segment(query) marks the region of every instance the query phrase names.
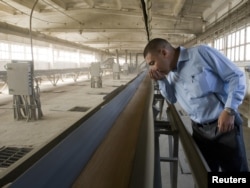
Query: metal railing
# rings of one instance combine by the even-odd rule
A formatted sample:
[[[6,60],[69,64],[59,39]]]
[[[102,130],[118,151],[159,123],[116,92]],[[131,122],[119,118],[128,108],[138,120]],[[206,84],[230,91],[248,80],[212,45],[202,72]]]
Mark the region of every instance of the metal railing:
[[[177,127],[180,139],[181,142],[186,156],[196,185],[199,188],[207,188],[208,186],[208,179],[207,175],[210,170],[205,160],[200,152],[191,135],[187,130],[177,111],[175,106],[168,103],[168,107],[167,114],[170,120],[170,123],[175,124],[176,128]]]

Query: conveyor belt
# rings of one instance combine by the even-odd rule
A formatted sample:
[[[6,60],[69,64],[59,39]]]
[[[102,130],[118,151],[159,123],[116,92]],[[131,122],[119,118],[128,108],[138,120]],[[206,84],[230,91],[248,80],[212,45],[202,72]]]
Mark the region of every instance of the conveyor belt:
[[[79,126],[42,158],[15,180],[10,186],[14,188],[33,187],[38,188],[71,187],[75,188],[90,187],[100,187],[104,188],[117,187],[124,187],[136,188],[138,187],[149,188],[153,187],[154,165],[154,131],[152,114],[152,85],[149,78],[145,76],[147,72],[144,72],[131,82],[121,91],[109,101],[87,118],[83,118]],[[193,173],[195,182],[199,186],[206,187],[207,183],[207,179],[206,175],[208,171],[207,167],[203,160],[192,139],[185,129],[185,127],[173,105],[169,105],[169,109],[167,113],[171,124],[175,125],[179,131],[181,140]]]
[[[145,76],[145,72],[141,74],[111,101],[93,115],[61,142],[52,150],[34,165],[15,181],[11,185],[10,187],[14,188],[33,187],[40,188],[70,187],[79,175],[79,174],[86,165],[97,148],[101,143],[119,115],[131,99]]]

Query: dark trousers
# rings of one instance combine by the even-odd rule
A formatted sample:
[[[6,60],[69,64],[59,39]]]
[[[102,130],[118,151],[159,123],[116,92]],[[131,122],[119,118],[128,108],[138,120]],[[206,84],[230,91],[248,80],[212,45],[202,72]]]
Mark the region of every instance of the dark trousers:
[[[222,172],[248,172],[248,167],[243,137],[242,130],[242,125],[236,125],[232,131],[226,133],[222,133],[218,132],[217,122],[210,125],[199,125],[192,121],[193,134],[193,138],[195,141],[212,172],[218,172],[220,168]]]

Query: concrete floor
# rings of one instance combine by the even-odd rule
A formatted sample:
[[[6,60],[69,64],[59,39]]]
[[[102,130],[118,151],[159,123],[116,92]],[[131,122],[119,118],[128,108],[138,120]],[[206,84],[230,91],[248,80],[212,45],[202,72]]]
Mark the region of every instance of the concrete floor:
[[[43,115],[41,119],[36,121],[16,120],[14,119],[14,115],[12,101],[12,97],[5,91],[0,94],[0,119],[1,123],[0,128],[0,149],[3,147],[31,147],[34,149],[41,147],[46,144],[61,133],[68,128],[103,101],[103,97],[120,86],[125,84],[132,79],[136,75],[124,76],[119,80],[113,80],[111,75],[103,78],[103,88],[90,88],[90,82],[87,78],[83,78],[76,83],[71,80],[65,80],[61,82],[55,87],[48,82],[42,83],[40,97]],[[86,112],[79,111],[70,111],[71,109],[76,107],[82,107],[88,109]],[[0,176],[7,169],[3,168],[0,168]]]
[[[8,95],[7,92],[0,93],[0,149],[3,147],[30,147],[34,149],[41,147],[47,143],[66,129],[75,122],[84,116],[90,110],[94,108],[103,101],[103,97],[120,86],[124,85],[137,75],[121,75],[121,80],[113,80],[112,76],[110,75],[103,78],[103,88],[91,88],[89,80],[87,78],[83,78],[76,83],[66,80],[60,83],[55,87],[46,82],[41,86],[41,98],[42,110],[44,115],[41,120],[27,122],[24,120],[15,121],[13,117],[12,96]],[[179,149],[180,158],[178,174],[178,188],[189,188],[194,187],[193,178],[187,162],[180,143],[180,151]],[[169,163],[161,163],[162,173],[162,182],[163,188],[167,188],[170,187],[169,180]],[[245,126],[244,129],[246,148],[248,152],[248,159],[250,165],[250,128]],[[161,155],[168,152],[167,144],[168,140],[167,136],[160,136]],[[71,111],[69,110],[75,107],[79,107],[90,108],[85,112]],[[14,168],[15,163],[9,168],[0,168],[0,177],[7,172],[10,168]]]

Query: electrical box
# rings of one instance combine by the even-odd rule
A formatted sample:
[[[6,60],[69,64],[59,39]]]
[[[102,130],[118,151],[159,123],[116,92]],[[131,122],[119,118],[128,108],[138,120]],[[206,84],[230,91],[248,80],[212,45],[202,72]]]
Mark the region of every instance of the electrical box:
[[[22,61],[20,62],[16,61],[13,63],[9,63],[6,65],[7,73],[7,82],[9,90],[9,94],[12,95],[32,95],[32,89],[33,85],[32,80],[32,62],[28,61]]]
[[[128,63],[124,63],[123,66],[123,70],[128,71],[129,68]]]
[[[100,63],[92,63],[90,67],[90,72],[91,76],[95,77],[98,76],[99,77],[101,73],[101,70]]]
[[[119,73],[120,71],[120,65],[116,63],[114,63],[113,66],[113,72],[115,73]]]

